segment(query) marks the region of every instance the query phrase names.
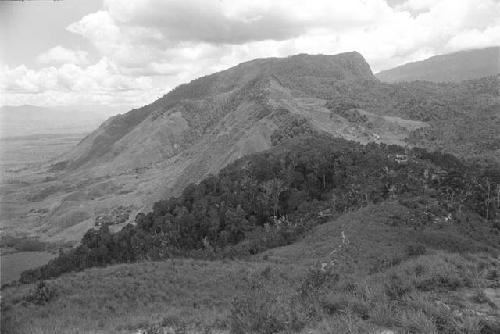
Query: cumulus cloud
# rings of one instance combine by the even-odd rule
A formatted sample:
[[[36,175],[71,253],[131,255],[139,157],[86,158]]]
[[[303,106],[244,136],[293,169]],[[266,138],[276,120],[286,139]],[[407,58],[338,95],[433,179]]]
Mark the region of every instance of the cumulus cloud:
[[[150,28],[152,33],[159,33],[167,40],[171,42],[189,41],[194,42],[205,42],[219,44],[241,44],[252,41],[269,39],[282,40],[298,36],[308,27],[303,21],[284,12],[279,13],[275,8],[241,8],[235,11],[234,4],[227,6],[222,2],[214,2],[198,0],[172,1],[161,2],[149,0],[136,2],[131,6],[122,6],[120,2],[114,1],[107,1],[108,10],[116,19],[118,23],[137,27]],[[232,8],[232,12],[227,11]]]
[[[186,41],[222,44],[241,44],[254,41],[271,40],[280,41],[299,36],[315,28],[326,26],[337,29],[342,30],[355,26],[361,26],[374,22],[379,10],[387,9],[387,5],[382,1],[363,1],[359,0],[343,1],[319,0],[306,3],[299,0],[279,0],[271,1],[255,0],[251,1],[243,0],[221,0],[217,1],[195,0],[172,1],[142,0],[131,2],[124,5],[122,1],[112,0],[105,0],[105,6],[117,24],[135,27],[148,27],[157,33],[161,33],[165,40],[172,42]]]
[[[403,10],[409,10],[413,12],[424,12],[430,10],[432,7],[436,2],[435,0],[409,0],[401,3],[396,6],[398,9]]]
[[[134,77],[123,75],[115,64],[105,57],[95,64],[87,66],[81,66],[69,63],[64,64],[58,67],[51,66],[36,70],[30,69],[23,65],[12,68],[4,65],[0,70],[0,90],[4,92],[5,104],[17,104],[20,100],[24,103],[47,104],[51,104],[58,100],[62,102],[87,103],[100,103],[123,104],[123,102],[137,104],[146,92],[154,93],[151,78],[142,76]]]
[[[493,45],[500,45],[500,24],[496,26],[489,27],[482,31],[477,29],[472,29],[464,31],[451,38],[447,43],[447,47],[453,50],[459,50],[469,48],[476,48],[487,47]]]
[[[92,41],[101,52],[114,59],[119,65],[151,72],[156,68],[160,74],[177,62],[186,49],[191,49],[188,60],[206,58],[211,45],[227,53],[215,52],[220,59],[235,53],[242,54],[242,59],[255,57],[253,53],[275,55],[277,48],[282,56],[297,52],[318,53],[334,53],[344,51],[357,50],[363,53],[377,70],[411,60],[414,56],[446,52],[461,47],[474,47],[477,43],[467,43],[467,34],[471,34],[483,41],[481,45],[494,42],[496,27],[500,26],[500,3],[493,0],[474,1],[437,0],[408,0],[391,7],[383,0],[313,0],[306,3],[298,0],[255,1],[239,0],[208,1],[204,0],[139,0],[125,3],[117,0],[104,0],[104,10],[88,15],[67,28],[71,31],[77,33]],[[450,41],[461,34],[465,34],[460,43]],[[151,63],[161,64],[151,67]],[[169,69],[168,74],[176,71]]]
[[[100,99],[115,101],[122,97],[140,104],[148,103],[177,85],[195,78],[254,58],[284,56],[299,53],[312,53],[333,54],[353,50],[361,52],[375,71],[438,54],[476,47],[500,45],[500,2],[495,0],[369,0],[272,0],[138,0],[132,1],[104,0],[103,8],[69,25],[67,30],[88,40],[100,54],[101,60],[91,66],[85,53],[56,47],[39,56],[39,62],[50,65],[37,71],[21,66],[3,72],[8,78],[8,92],[56,96],[59,90],[66,99],[73,93],[78,97],[94,94]]]
[[[127,57],[132,64],[144,59],[143,52],[154,58],[161,50],[175,48],[183,44],[213,44],[220,47],[224,45],[242,45],[259,41],[281,41],[288,40],[321,30],[327,33],[348,31],[354,28],[366,28],[375,25],[381,18],[390,14],[391,8],[382,0],[367,1],[359,0],[342,1],[320,0],[312,1],[306,5],[301,1],[295,0],[255,1],[237,0],[226,1],[184,0],[165,1],[153,0],[140,0],[126,3],[114,0],[105,0],[105,10],[90,14],[68,26],[68,30],[91,40],[102,52],[111,53],[124,62]],[[129,50],[133,44],[135,53]]]
[[[65,48],[61,46],[57,46],[52,48],[41,54],[37,57],[37,61],[42,64],[62,64],[67,63],[80,65],[84,65],[89,63],[88,56],[88,52],[80,50],[73,50]]]

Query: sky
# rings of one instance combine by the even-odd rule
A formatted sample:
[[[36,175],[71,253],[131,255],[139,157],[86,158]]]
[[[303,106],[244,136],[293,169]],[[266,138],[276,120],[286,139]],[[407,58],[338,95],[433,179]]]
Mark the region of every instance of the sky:
[[[283,57],[298,53],[321,54],[334,54],[350,51],[358,51],[365,57],[374,72],[435,55],[468,49],[500,45],[500,0],[220,0],[117,0],[5,1],[0,2],[0,105],[24,105],[55,106],[102,105],[138,107],[152,102],[180,84],[252,59],[266,57]]]

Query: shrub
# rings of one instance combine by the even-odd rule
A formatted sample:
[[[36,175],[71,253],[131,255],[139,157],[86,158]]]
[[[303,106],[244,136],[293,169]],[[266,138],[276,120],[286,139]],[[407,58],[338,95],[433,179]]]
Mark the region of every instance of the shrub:
[[[350,312],[356,315],[360,318],[364,320],[368,319],[370,307],[366,302],[350,294],[346,293],[342,293],[330,292],[320,298],[321,305],[325,311],[329,314],[341,313]]]
[[[19,280],[22,284],[31,283],[35,282],[40,279],[42,275],[41,272],[40,268],[36,268],[34,269],[29,269],[22,272]]]
[[[394,274],[390,275],[384,285],[385,287],[385,292],[388,297],[392,300],[400,299],[406,294],[413,290],[413,285],[409,277],[402,275],[398,275]]]
[[[372,307],[369,312],[369,317],[372,322],[378,325],[386,327],[392,327],[397,325],[397,308],[395,303],[391,302],[379,302]]]
[[[335,272],[330,268],[322,270],[316,266],[308,271],[299,288],[300,295],[304,297],[307,296],[317,295],[320,289],[327,285],[335,285],[339,280],[339,274]]]
[[[403,332],[410,333],[435,334],[438,332],[436,326],[434,322],[430,317],[420,310],[407,310],[402,312],[398,320],[400,326],[406,330]]]
[[[321,297],[320,301],[323,308],[328,314],[333,314],[342,312],[348,309],[350,302],[349,298],[346,294],[331,292]]]
[[[54,288],[46,284],[45,281],[39,281],[34,288],[24,299],[27,302],[39,305],[45,304],[51,301],[56,294],[56,292]]]
[[[426,254],[426,248],[424,245],[420,244],[410,244],[412,245],[408,245],[406,250],[408,255],[409,256],[418,256]]]
[[[383,256],[375,261],[372,265],[370,269],[370,273],[382,272],[383,271],[391,267],[393,267],[399,265],[403,260],[401,257],[397,256],[392,257],[390,256]]]
[[[300,330],[305,326],[307,318],[296,296],[290,296],[290,292],[286,292],[277,288],[267,278],[265,283],[261,278],[253,278],[250,283],[248,290],[240,297],[233,301],[229,320],[231,333],[237,334],[256,333],[270,334],[272,333],[296,331]]]
[[[455,273],[450,272],[443,275],[439,274],[428,277],[414,283],[417,289],[425,291],[435,290],[441,288],[448,290],[455,290],[460,287],[464,286],[464,281],[460,276]]]
[[[468,316],[464,316],[457,319],[455,327],[456,332],[467,334],[477,334],[484,333],[483,328],[484,326],[482,322],[478,317]]]

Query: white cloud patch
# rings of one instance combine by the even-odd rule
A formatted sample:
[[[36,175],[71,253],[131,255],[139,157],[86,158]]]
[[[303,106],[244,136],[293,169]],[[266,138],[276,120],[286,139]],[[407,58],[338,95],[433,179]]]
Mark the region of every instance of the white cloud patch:
[[[495,31],[500,25],[500,2],[493,0],[437,0],[409,0],[392,7],[383,0],[313,0],[305,3],[301,0],[276,0],[271,2],[266,0],[170,0],[139,0],[125,3],[118,0],[105,0],[104,10],[88,15],[67,28],[71,31],[80,34],[91,41],[101,52],[114,60],[120,65],[140,73],[141,69],[146,73],[175,74],[175,68],[183,72],[187,62],[199,62],[205,64],[207,58],[214,63],[235,53],[241,54],[240,61],[261,56],[284,56],[299,52],[328,54],[356,50],[364,55],[376,71],[412,60],[419,56],[447,52],[478,45],[495,44]],[[466,37],[471,34],[483,42],[477,43]],[[461,35],[465,35],[458,41],[451,41]],[[212,47],[218,50],[207,51]]]
[[[450,39],[447,44],[447,47],[454,50],[459,50],[469,48],[478,48],[487,47],[493,45],[500,45],[500,24],[496,26],[489,27],[482,31],[477,29],[472,29],[464,31]]]
[[[37,61],[42,64],[48,64],[53,65],[69,63],[70,64],[85,65],[89,63],[88,56],[88,52],[80,50],[73,50],[65,48],[61,46],[56,46],[39,55],[37,58]]]
[[[5,93],[5,104],[23,104],[27,103],[40,105],[89,103],[122,104],[134,104],[141,103],[144,96],[149,94],[149,99],[161,93],[153,89],[151,78],[143,76],[133,77],[123,75],[115,64],[106,58],[102,58],[96,64],[84,67],[69,63],[56,67],[52,66],[36,70],[30,69],[23,65],[11,69],[6,66],[0,69],[0,90]]]
[[[61,47],[54,48],[39,57],[39,62],[51,65],[36,71],[23,67],[4,70],[8,81],[7,94],[40,94],[57,100],[57,92],[65,99],[88,97],[110,101],[117,101],[124,98],[138,105],[146,103],[179,84],[253,58],[284,56],[299,53],[312,53],[334,54],[346,51],[360,51],[375,71],[438,54],[476,47],[500,45],[500,0],[390,0],[390,5],[384,0],[261,0],[137,0],[133,1],[105,0],[102,10],[92,13],[69,25],[66,29],[85,38],[95,46],[102,58],[97,64],[89,65],[85,52],[68,50]]]
[[[409,0],[403,2],[397,6],[396,7],[401,10],[408,10],[414,12],[422,12],[429,11],[436,2],[435,0]]]

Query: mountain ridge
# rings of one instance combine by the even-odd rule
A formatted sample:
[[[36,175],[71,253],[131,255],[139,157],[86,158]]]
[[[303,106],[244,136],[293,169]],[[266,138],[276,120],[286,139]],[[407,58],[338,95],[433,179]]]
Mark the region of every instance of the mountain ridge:
[[[380,80],[389,83],[407,81],[422,80],[436,82],[457,82],[467,80],[476,79],[500,73],[500,46],[480,49],[473,49],[438,55],[419,61],[404,64],[391,69],[381,71],[374,75]]]
[[[251,86],[260,81],[262,83],[271,77],[295,70],[298,76],[312,76],[335,77],[341,80],[359,78],[375,80],[368,64],[358,52],[351,52],[333,56],[315,55],[298,55],[285,58],[270,58],[258,59],[243,63],[229,69],[193,80],[189,83],[180,85],[154,102],[141,108],[134,109],[125,114],[116,116],[103,124],[104,133],[101,137],[98,133],[93,139],[98,142],[97,158],[109,149],[125,135],[147,118],[154,114],[152,118],[156,119],[161,115],[172,114],[172,108],[184,100],[193,100],[197,101],[214,95],[220,98],[230,100],[221,102],[236,103],[241,97],[234,94],[234,89],[242,89],[253,90]],[[77,158],[71,156],[69,159],[78,161],[72,165],[77,166],[84,161],[92,158],[92,152],[88,154]],[[208,101],[216,104],[221,101]],[[227,107],[221,114],[228,112]],[[343,67],[347,67],[347,71],[342,71]],[[186,108],[185,104],[180,106]],[[184,114],[189,111],[184,110]]]
[[[151,104],[111,118],[90,134],[72,151],[51,162],[48,178],[41,178],[31,187],[22,188],[16,195],[20,203],[27,202],[26,208],[47,213],[37,214],[22,212],[14,217],[7,217],[10,226],[27,228],[47,241],[78,240],[94,223],[96,218],[109,213],[111,209],[123,205],[130,208],[130,220],[139,212],[148,212],[155,201],[178,195],[190,183],[196,183],[242,156],[269,149],[280,138],[290,138],[304,133],[317,132],[366,144],[372,142],[406,146],[410,138],[415,137],[411,145],[439,145],[416,138],[415,133],[420,130],[424,135],[437,129],[433,119],[456,114],[457,106],[442,106],[434,101],[455,101],[462,91],[454,86],[445,85],[438,90],[433,86],[423,85],[416,96],[410,92],[419,87],[386,84],[379,82],[362,56],[357,51],[333,56],[317,55],[298,55],[285,58],[257,59],[179,86]],[[489,119],[485,126],[494,126],[489,116],[494,110],[486,89],[486,112],[480,114]],[[446,145],[456,145],[454,141],[447,140]],[[480,112],[473,109],[470,113],[475,115]]]

